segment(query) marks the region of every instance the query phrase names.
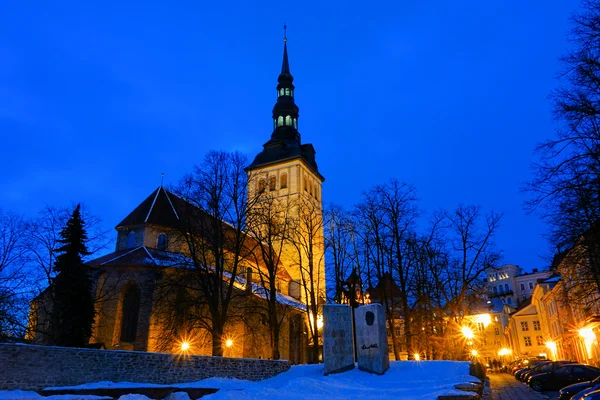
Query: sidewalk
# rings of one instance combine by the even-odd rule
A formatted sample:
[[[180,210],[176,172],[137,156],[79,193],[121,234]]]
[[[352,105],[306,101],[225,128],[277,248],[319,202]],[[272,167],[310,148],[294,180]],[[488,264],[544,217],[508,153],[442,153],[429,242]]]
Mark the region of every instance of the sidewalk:
[[[548,396],[534,391],[523,383],[516,380],[511,374],[503,373],[492,373],[487,375],[490,380],[491,392],[487,387],[484,393],[483,399],[488,400],[537,400],[548,399]]]

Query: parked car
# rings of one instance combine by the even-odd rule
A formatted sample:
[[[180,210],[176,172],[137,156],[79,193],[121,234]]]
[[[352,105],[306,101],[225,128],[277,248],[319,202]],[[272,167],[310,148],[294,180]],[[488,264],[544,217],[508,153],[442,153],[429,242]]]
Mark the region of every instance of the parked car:
[[[582,400],[600,400],[600,390],[596,390],[589,393],[588,393],[582,397]]]
[[[555,361],[539,364],[534,368],[522,375],[522,381],[528,383],[533,376],[543,373],[550,372],[563,365],[572,364],[576,364],[576,361],[566,360],[558,360],[560,361]]]
[[[585,391],[587,395],[589,389],[593,388],[597,386],[600,390],[600,377],[599,377],[591,381],[587,381],[570,385],[565,387],[559,391],[559,400],[569,400],[576,395],[580,395]]]
[[[529,367],[517,372],[514,377],[519,381],[526,382],[526,376],[531,373],[538,370],[540,368],[544,365],[550,363],[546,361],[545,361],[534,363],[529,366]]]
[[[552,390],[559,390],[566,386],[576,383],[593,380],[600,376],[600,369],[584,364],[568,364],[559,367],[549,372],[539,374],[531,377],[529,384],[535,391]]]

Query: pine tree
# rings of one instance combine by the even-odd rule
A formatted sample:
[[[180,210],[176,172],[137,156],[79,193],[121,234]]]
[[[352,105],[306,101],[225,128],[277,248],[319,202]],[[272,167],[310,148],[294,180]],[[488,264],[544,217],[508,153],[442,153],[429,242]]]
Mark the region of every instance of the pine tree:
[[[95,314],[92,292],[92,281],[89,275],[89,269],[83,262],[83,257],[90,254],[86,248],[87,236],[80,210],[80,205],[77,205],[66,225],[60,233],[61,238],[58,242],[62,245],[57,249],[58,255],[53,269],[57,274],[53,282],[54,305],[53,310],[53,325],[54,341],[56,345],[72,347],[83,347],[87,345],[90,337]]]

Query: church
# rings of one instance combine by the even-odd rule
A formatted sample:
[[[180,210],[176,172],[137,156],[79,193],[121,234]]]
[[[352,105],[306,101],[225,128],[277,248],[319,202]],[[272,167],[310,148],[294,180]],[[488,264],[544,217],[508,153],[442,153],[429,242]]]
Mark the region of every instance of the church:
[[[194,306],[188,294],[190,285],[164,284],[175,276],[184,276],[192,273],[186,269],[192,251],[175,236],[181,231],[182,221],[191,215],[201,215],[204,211],[161,185],[116,225],[116,251],[88,262],[94,281],[96,315],[90,345],[109,349],[211,355],[213,337],[202,325],[186,324],[181,320],[165,317]],[[319,314],[325,297],[324,247],[322,205],[322,185],[325,179],[319,171],[315,157],[315,148],[310,144],[303,144],[298,129],[299,109],[294,100],[294,86],[288,58],[287,39],[284,39],[283,60],[277,86],[277,100],[272,112],[273,132],[261,151],[246,168],[248,198],[268,198],[289,209],[290,224],[297,228],[288,240],[278,239],[277,269],[274,275],[279,329],[279,357],[299,364],[315,360],[316,351],[308,351],[310,346],[318,346],[322,324]],[[231,313],[236,317],[226,320],[223,334],[223,355],[229,357],[272,358],[270,332],[263,313],[255,311],[264,309],[269,296],[261,278],[267,275],[268,263],[259,253],[267,244],[258,235],[243,231],[245,246],[252,249],[255,257],[245,257],[236,274],[232,274],[230,265],[225,267],[221,277],[223,285],[232,284]],[[35,333],[29,338],[35,343],[52,344],[42,328],[47,324],[49,307],[41,307],[47,300],[43,294],[32,303],[30,326]],[[258,207],[253,214],[260,214],[260,202],[248,203],[248,207]],[[218,225],[228,225],[221,220]],[[185,236],[195,236],[188,231]]]

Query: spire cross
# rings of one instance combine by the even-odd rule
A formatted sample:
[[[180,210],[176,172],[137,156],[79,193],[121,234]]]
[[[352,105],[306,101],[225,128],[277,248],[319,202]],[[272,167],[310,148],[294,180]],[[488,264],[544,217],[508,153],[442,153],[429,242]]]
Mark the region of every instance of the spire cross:
[[[288,41],[287,40],[287,25],[285,24],[283,25],[284,33],[284,42]]]

